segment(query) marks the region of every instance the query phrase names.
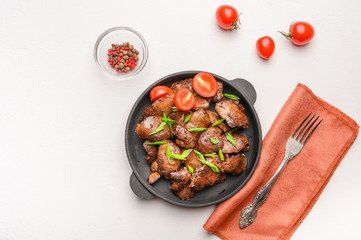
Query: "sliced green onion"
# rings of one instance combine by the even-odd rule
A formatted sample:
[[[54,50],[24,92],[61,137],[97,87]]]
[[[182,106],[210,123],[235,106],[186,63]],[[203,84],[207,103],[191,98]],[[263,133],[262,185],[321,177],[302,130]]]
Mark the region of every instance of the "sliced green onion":
[[[163,112],[163,118],[160,119],[167,124],[170,128],[171,139],[172,137],[173,139],[173,133],[172,124],[176,123],[176,121],[171,119],[166,116],[165,112]]]
[[[233,128],[230,132],[232,132],[232,133],[238,130],[239,129],[241,128],[239,127],[235,127],[237,128]]]
[[[162,121],[167,123],[168,125],[176,123],[176,121],[169,118],[161,118]]]
[[[211,168],[213,172],[220,173],[220,169],[216,166],[213,164],[209,162],[204,160],[200,160],[202,163],[210,167]]]
[[[225,97],[233,100],[240,100],[240,98],[238,96],[230,94],[223,94]]]
[[[168,124],[170,128],[171,139],[172,138],[173,139],[174,135],[173,137],[173,132],[172,125],[170,124]]]
[[[176,121],[169,118],[169,116],[168,118],[164,112],[163,113],[163,118],[161,118],[162,121],[167,123],[168,125],[176,123]]]
[[[178,160],[184,160],[185,162],[186,158],[181,155],[175,154],[170,154],[170,157]]]
[[[207,130],[209,128],[192,128],[187,130],[190,132],[199,132]]]
[[[220,147],[218,154],[221,160],[224,161],[224,156],[222,151]]]
[[[235,147],[237,147],[236,144],[236,143],[232,135],[230,134],[232,133],[226,132],[225,134],[228,141]]]
[[[216,153],[212,153],[208,154],[203,155],[205,156],[208,157],[216,158]]]
[[[220,173],[220,169],[216,166],[209,162],[205,160],[203,155],[199,152],[195,150],[194,151],[199,157],[199,161],[203,164],[209,166],[212,170],[213,172]]]
[[[168,143],[166,151],[167,159],[168,157],[168,161],[170,164],[170,159],[172,154],[171,151],[169,143]]]
[[[183,157],[188,157],[188,156],[191,152],[193,149],[188,149],[184,151],[183,152],[181,155]]]
[[[219,124],[225,120],[226,119],[221,119],[212,124],[212,128],[213,127]]]
[[[194,169],[189,165],[187,166],[190,173],[193,174],[194,173]]]
[[[193,95],[196,96],[199,94],[195,92],[194,91]]]
[[[201,160],[205,161],[204,156],[202,155],[203,154],[196,150],[193,150],[195,154],[197,154],[200,159]]]
[[[211,143],[215,145],[219,143],[220,142],[212,138],[209,138],[211,142]]]
[[[180,110],[175,107],[172,107],[172,111],[175,112],[179,111]]]
[[[163,130],[165,125],[166,125],[166,122],[162,122],[158,128],[149,135],[151,135],[155,134]]]
[[[162,145],[166,143],[165,141],[160,141],[158,142],[152,142],[145,144],[148,145]]]
[[[186,117],[184,121],[184,124],[186,124],[190,119],[192,115],[192,113]]]
[[[176,121],[172,119],[168,118],[163,119],[162,117],[162,120],[170,124],[172,124],[176,123]]]

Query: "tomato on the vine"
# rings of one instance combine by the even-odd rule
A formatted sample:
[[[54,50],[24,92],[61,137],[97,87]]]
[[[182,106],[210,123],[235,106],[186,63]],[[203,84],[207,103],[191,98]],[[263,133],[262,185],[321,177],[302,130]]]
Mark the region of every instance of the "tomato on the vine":
[[[236,9],[233,7],[229,5],[222,5],[218,7],[216,11],[216,19],[218,24],[222,29],[229,30],[236,30],[238,29],[240,24],[239,15]]]
[[[280,33],[288,39],[295,45],[299,46],[304,45],[310,42],[314,36],[315,32],[313,26],[310,24],[306,22],[301,21],[297,21],[297,22],[292,23],[289,30],[289,33],[281,32]]]
[[[174,103],[177,108],[178,109],[182,111],[187,111],[191,109],[195,106],[196,102],[195,96],[193,94],[188,88],[182,88],[176,92],[174,99]]]
[[[155,87],[151,90],[150,94],[150,98],[152,102],[153,102],[159,98],[165,96],[167,94],[172,92],[172,91],[169,87],[161,85]]]
[[[213,97],[217,92],[218,88],[218,84],[216,80],[210,73],[206,72],[201,72],[199,73],[193,77],[192,84],[192,86],[196,93],[203,97]]]
[[[272,38],[268,36],[264,36],[264,37],[259,38],[256,43],[256,45],[257,51],[260,57],[266,60],[270,58],[274,52],[275,48],[275,44]]]

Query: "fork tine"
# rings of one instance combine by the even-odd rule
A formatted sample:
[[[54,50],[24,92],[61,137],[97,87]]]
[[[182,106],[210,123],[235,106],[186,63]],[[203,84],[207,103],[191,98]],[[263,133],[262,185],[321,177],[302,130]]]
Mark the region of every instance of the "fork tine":
[[[296,140],[298,140],[303,133],[306,128],[314,118],[316,115],[315,113],[310,120],[304,125],[297,135],[295,139]]]
[[[293,139],[294,136],[300,128],[309,117],[312,113],[310,113],[301,123],[296,129],[291,136]]]
[[[305,145],[308,140],[313,133],[319,125],[323,120],[322,118],[318,123],[309,134],[306,138],[302,144]],[[303,136],[300,141],[300,144],[301,142],[304,137],[305,136]],[[317,120],[316,118],[315,122]]]
[[[303,139],[304,139],[308,132],[319,118],[319,115],[310,125],[302,135],[299,141],[301,143]]]

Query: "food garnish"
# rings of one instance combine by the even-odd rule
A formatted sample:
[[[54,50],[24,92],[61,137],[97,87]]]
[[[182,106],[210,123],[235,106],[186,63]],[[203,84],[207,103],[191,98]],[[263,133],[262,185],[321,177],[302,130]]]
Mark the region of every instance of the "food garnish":
[[[195,96],[186,88],[182,88],[176,92],[176,94],[174,98],[174,103],[177,108],[178,109],[182,111],[188,111],[192,109],[195,106],[196,102]]]
[[[150,92],[150,98],[152,102],[153,102],[158,99],[168,94],[169,93],[173,92],[172,91],[169,87],[161,85],[157,85],[159,86],[155,86]]]
[[[232,133],[226,132],[225,133],[226,138],[234,147],[238,147],[236,145],[236,143],[232,135],[230,134]]]
[[[158,128],[149,135],[151,135],[155,134],[163,130],[166,124],[166,122],[162,122]]]
[[[204,154],[204,156],[209,157],[216,158],[216,153],[212,153],[208,154]]]
[[[165,112],[163,112],[163,118],[160,119],[168,125],[170,129],[171,136],[173,139],[173,133],[172,124],[176,123],[177,122],[171,119],[166,116]]]
[[[185,162],[186,158],[181,155],[175,154],[170,154],[170,157],[178,160],[184,160]]]
[[[193,150],[194,149],[188,149],[184,151],[183,152],[181,156],[183,157],[187,157]]]
[[[189,165],[187,165],[187,167],[190,173],[193,174],[194,173],[194,169]]]
[[[176,121],[169,118],[169,116],[168,118],[164,112],[163,113],[163,117],[161,119],[162,121],[167,123],[168,124],[172,124],[176,123]]]
[[[167,144],[166,153],[169,164],[171,160],[169,159],[171,159],[171,155],[172,155],[169,143]]]
[[[165,141],[159,141],[157,142],[150,142],[146,144],[148,145],[162,145],[166,143]]]
[[[184,123],[185,124],[189,121],[192,115],[192,113],[190,114],[185,118]]]
[[[218,167],[211,163],[205,160],[203,155],[201,155],[203,154],[197,151],[195,149],[194,152],[195,153],[198,155],[199,159],[200,162],[205,165],[209,166],[212,170],[213,172],[220,173],[220,169]]]
[[[240,127],[236,127],[230,130],[231,134],[232,133],[238,130],[239,128],[240,130]]]
[[[209,128],[192,128],[187,130],[190,132],[199,132],[207,130]]]
[[[213,172],[220,173],[220,169],[218,167],[211,163],[207,161],[203,160],[200,159],[200,161],[204,164],[208,166],[212,169]]]
[[[224,156],[222,151],[220,147],[218,154],[221,160],[224,161]]]
[[[219,143],[220,142],[212,138],[209,138],[212,143],[213,145],[214,143],[214,145]]]
[[[193,152],[198,155],[199,159],[201,160],[201,159],[205,161],[203,154],[196,150],[193,151]]]
[[[221,119],[212,124],[212,128],[213,127],[219,124],[225,120],[226,119]]]
[[[234,100],[239,100],[241,99],[237,96],[232,94],[228,94],[224,93],[224,95],[223,93],[224,97]]]
[[[205,97],[212,97],[216,94],[218,89],[218,85],[216,80],[210,73],[206,72],[201,72],[194,76],[194,77],[192,81],[192,86],[195,92],[197,92],[200,96]]]

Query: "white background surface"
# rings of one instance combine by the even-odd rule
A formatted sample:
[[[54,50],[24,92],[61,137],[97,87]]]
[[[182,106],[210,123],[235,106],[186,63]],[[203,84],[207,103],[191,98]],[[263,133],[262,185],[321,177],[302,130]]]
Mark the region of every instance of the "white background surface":
[[[51,240],[176,239],[219,239],[214,235],[208,234],[202,227],[216,206],[194,209],[187,209],[171,205],[158,199],[146,201],[135,197],[129,186],[130,167],[124,149],[124,132],[127,116],[134,102],[147,86],[164,76],[177,71],[192,70],[210,71],[229,79],[240,77],[247,79],[255,86],[258,96],[255,106],[265,135],[285,101],[299,82],[306,84],[317,95],[343,111],[361,124],[360,106],[361,76],[360,56],[361,52],[361,0],[338,1],[288,0],[278,1],[190,1],[143,0],[139,1],[20,1],[0,0],[0,240]],[[293,236],[293,240],[312,239],[361,239],[360,223],[361,143],[359,137],[341,163],[315,206]],[[149,61],[144,71],[133,80],[124,82],[107,79],[96,66],[93,59],[93,47],[98,35],[112,26],[129,26],[140,32],[146,39],[150,49]],[[304,47],[295,47],[276,31],[287,30],[293,20],[303,20],[314,24],[316,34],[311,44]],[[214,14],[217,7],[224,3],[232,4],[241,12],[242,30],[235,32],[222,31],[216,24]],[[255,41],[263,35],[270,35],[276,43],[276,51],[269,61],[262,61],[255,52]]]

